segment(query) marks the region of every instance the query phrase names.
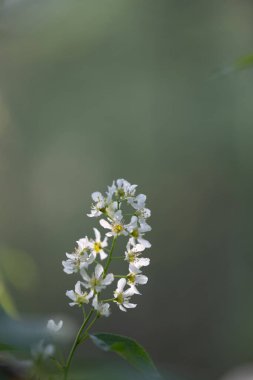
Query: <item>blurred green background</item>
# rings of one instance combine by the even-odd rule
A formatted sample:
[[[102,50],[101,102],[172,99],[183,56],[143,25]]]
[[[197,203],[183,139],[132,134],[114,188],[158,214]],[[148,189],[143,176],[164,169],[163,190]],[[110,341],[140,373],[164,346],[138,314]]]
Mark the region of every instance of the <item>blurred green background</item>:
[[[0,16],[0,212],[1,272],[7,259],[12,270],[6,285],[21,315],[66,315],[79,321],[79,310],[70,309],[64,292],[73,286],[73,277],[63,274],[61,263],[66,251],[71,251],[77,239],[92,232],[94,221],[85,216],[91,204],[90,193],[96,190],[102,191],[117,177],[139,184],[140,191],[147,194],[152,214],[151,251],[152,264],[147,270],[150,278],[136,309],[125,314],[115,310],[111,318],[99,322],[95,330],[120,333],[137,339],[145,346],[159,367],[189,379],[204,380],[220,378],[228,369],[253,360],[253,266],[251,220],[252,216],[253,96],[253,74],[251,70],[232,72],[227,75],[215,74],[242,56],[253,51],[253,5],[252,1],[120,0],[1,0]],[[88,361],[98,358],[100,354],[90,346],[82,351]],[[22,285],[27,274],[30,280]]]

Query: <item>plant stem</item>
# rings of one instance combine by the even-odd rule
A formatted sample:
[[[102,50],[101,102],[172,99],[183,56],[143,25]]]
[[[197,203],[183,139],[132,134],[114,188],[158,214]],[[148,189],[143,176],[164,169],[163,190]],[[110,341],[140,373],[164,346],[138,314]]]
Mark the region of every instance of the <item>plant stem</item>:
[[[127,278],[127,275],[114,275],[115,278]]]
[[[84,333],[81,339],[81,342],[85,341],[88,337],[89,337],[88,332],[99,317],[98,313],[96,316],[87,328]]]
[[[67,360],[64,369],[64,380],[67,380],[69,368],[75,351],[80,342],[80,338],[82,333],[84,329],[88,323],[94,311],[95,310],[91,309],[88,315],[81,326],[77,334],[71,349]]]
[[[102,303],[107,302],[112,302],[116,299],[114,298],[109,299],[102,300],[99,302],[104,302]]]
[[[67,380],[70,366],[73,356],[78,345],[82,342],[83,342],[89,337],[88,332],[98,318],[98,313],[96,316],[90,324],[85,331],[84,330],[87,325],[94,312],[94,309],[92,308],[87,316],[84,320],[77,334],[69,354],[67,359],[66,364],[63,368],[64,368],[64,380]],[[117,236],[114,236],[113,239],[111,247],[105,267],[104,272],[104,277],[105,277],[108,271],[110,263],[111,263],[112,259],[112,255],[114,248],[116,242]],[[82,336],[83,330],[84,334]]]
[[[113,239],[110,251],[108,257],[107,262],[105,266],[104,273],[104,277],[106,276],[109,266],[112,260],[112,255],[114,248],[116,242],[117,236],[114,236]]]

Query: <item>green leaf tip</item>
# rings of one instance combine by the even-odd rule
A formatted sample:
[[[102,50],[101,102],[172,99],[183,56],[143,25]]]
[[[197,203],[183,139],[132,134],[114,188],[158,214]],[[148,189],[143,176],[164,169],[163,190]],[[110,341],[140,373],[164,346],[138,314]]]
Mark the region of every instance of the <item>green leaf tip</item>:
[[[120,356],[127,361],[127,362],[149,378],[156,379],[162,379],[152,360],[149,355],[143,347],[133,339],[123,336],[115,334],[101,333],[96,334],[90,335],[91,339],[96,346],[105,351],[109,351],[114,352]]]
[[[15,349],[16,348],[8,344],[0,342],[0,352],[7,351],[14,351]]]
[[[253,67],[253,54],[250,54],[239,58],[235,63],[235,69],[241,70]]]

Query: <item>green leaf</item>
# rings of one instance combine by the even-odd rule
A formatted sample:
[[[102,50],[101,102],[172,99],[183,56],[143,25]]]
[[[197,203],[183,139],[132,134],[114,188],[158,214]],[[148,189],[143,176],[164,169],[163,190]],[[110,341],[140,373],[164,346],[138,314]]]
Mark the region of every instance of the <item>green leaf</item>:
[[[13,300],[7,289],[5,284],[0,274],[0,305],[8,315],[14,318],[17,318],[18,314],[18,313]]]
[[[62,365],[59,360],[58,361],[55,357],[51,356],[53,357],[50,357],[50,359],[60,371],[63,371],[64,365],[63,367],[63,363]]]
[[[104,351],[110,351],[116,353],[124,359],[130,364],[138,370],[152,378],[161,378],[152,360],[149,355],[141,345],[134,340],[124,336],[114,334],[100,333],[89,335],[94,344]]]
[[[235,69],[240,70],[241,70],[253,67],[253,54],[249,54],[249,55],[244,56],[238,59],[235,63]]]
[[[0,352],[7,351],[14,351],[15,349],[14,347],[8,344],[7,344],[0,342]]]
[[[240,57],[232,63],[228,65],[222,67],[214,71],[213,76],[212,74],[211,78],[215,78],[226,75],[229,75],[234,72],[244,70],[253,68],[253,54],[251,54],[244,56]]]

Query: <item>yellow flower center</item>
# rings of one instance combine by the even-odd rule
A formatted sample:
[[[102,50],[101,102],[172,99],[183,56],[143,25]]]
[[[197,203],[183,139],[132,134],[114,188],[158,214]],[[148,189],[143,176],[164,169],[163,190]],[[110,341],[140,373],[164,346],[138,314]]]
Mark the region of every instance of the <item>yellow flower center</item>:
[[[122,304],[124,302],[124,298],[122,293],[119,293],[115,299],[119,304]]]
[[[76,301],[80,306],[84,303],[88,303],[88,301],[86,297],[87,295],[87,293],[82,294],[84,295],[78,295]]]
[[[122,233],[123,227],[121,224],[117,224],[115,225],[114,225],[112,229],[113,229],[113,232],[117,233],[118,235],[121,231]]]
[[[139,233],[138,229],[134,229],[136,230],[133,230],[131,234],[134,238],[138,238],[139,237]]]
[[[134,262],[135,260],[135,254],[133,252],[129,252],[128,255],[128,261],[130,262]]]
[[[96,253],[101,252],[99,251],[103,248],[102,247],[100,242],[95,242],[93,248]]]
[[[135,283],[135,279],[136,275],[134,273],[130,273],[127,277],[128,281],[128,283],[133,284]]]
[[[121,187],[119,190],[118,188],[117,195],[120,197],[124,197],[125,195],[125,193],[123,189]]]
[[[97,287],[95,286],[99,285],[100,282],[97,278],[93,277],[90,282],[90,283],[92,287]]]

